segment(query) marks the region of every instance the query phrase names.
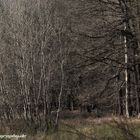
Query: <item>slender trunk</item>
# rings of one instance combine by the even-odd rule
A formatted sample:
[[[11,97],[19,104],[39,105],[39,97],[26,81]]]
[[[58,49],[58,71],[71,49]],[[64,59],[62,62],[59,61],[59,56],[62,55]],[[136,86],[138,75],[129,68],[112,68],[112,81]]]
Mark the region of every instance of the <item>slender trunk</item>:
[[[74,110],[73,99],[71,102],[71,111],[73,111]]]
[[[140,112],[140,107],[139,98],[138,87],[138,83],[137,72],[135,72],[135,85],[136,95],[137,109],[137,114],[139,114]]]
[[[124,40],[125,50],[125,67],[126,65],[125,70],[125,107],[126,117],[129,118],[129,107],[128,104],[129,106],[128,102],[128,98],[129,90],[128,85],[129,87],[128,82],[128,49],[127,42],[127,38],[128,37],[124,36]],[[125,22],[124,29],[125,31],[127,28],[127,26]]]
[[[60,61],[61,75],[61,84],[60,91],[58,99],[58,107],[56,117],[55,124],[55,128],[59,127],[58,126],[59,113],[61,108],[61,100],[63,92],[63,88],[64,78],[64,62],[65,60],[63,56],[64,55],[63,52],[63,47],[61,39],[61,34],[59,31],[58,33],[57,36],[58,34],[58,38],[60,45]]]
[[[119,115],[123,115],[123,108],[122,103],[123,105],[122,100],[122,89],[121,89],[118,94],[118,101],[119,111]]]
[[[64,73],[63,65],[63,61],[62,59],[61,66],[61,87],[58,100],[58,106],[56,118],[55,124],[56,128],[58,126],[58,122],[59,114],[61,106],[61,98],[63,91],[63,87]]]
[[[134,67],[134,71],[135,85],[136,99],[136,108],[138,116],[140,112],[140,107],[139,94],[139,86],[138,88],[139,82],[139,73],[137,69],[138,69],[136,64]],[[134,62],[134,64],[135,64],[135,63]]]

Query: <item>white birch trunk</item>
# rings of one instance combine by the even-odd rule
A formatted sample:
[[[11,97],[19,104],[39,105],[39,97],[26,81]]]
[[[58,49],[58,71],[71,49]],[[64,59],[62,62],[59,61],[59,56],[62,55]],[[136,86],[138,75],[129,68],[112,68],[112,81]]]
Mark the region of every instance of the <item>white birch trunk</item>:
[[[124,40],[125,50],[125,84],[126,82],[125,87],[125,105],[126,117],[129,118],[129,114],[128,103],[128,91],[129,93],[128,86],[128,53],[127,40],[126,36],[124,36]],[[126,24],[125,22],[124,29],[125,31],[127,27],[126,28]]]

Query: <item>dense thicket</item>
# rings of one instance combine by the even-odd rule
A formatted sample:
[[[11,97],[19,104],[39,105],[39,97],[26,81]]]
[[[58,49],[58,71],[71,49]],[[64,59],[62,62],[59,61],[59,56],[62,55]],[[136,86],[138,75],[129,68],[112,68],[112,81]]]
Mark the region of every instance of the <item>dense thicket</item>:
[[[104,114],[112,113],[127,116],[139,114],[140,107],[139,86],[140,82],[139,49],[140,32],[139,31],[139,22],[140,4],[137,0],[133,1],[119,0],[74,0],[76,1],[68,0],[0,0],[0,86],[0,115],[1,121],[12,121],[16,119],[23,119],[28,123],[36,124],[38,126],[43,126],[47,128],[58,125],[59,112],[63,110],[78,110],[90,112],[97,110]]]

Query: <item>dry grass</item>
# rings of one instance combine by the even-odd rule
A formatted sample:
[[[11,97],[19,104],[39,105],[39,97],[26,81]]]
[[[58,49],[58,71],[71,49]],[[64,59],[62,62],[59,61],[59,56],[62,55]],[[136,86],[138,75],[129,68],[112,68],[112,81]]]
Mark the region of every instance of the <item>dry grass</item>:
[[[76,117],[72,117],[66,118],[61,120],[60,123],[58,130],[59,131],[54,132],[50,131],[51,132],[46,133],[42,131],[37,131],[36,133],[28,134],[26,133],[27,131],[28,130],[32,132],[33,131],[28,129],[30,128],[27,128],[25,133],[23,133],[28,135],[28,136],[26,140],[139,140],[140,132],[140,120],[136,118],[133,118],[127,119],[123,117],[109,116],[104,117],[100,118],[97,118],[90,115],[86,116],[87,117],[79,116],[78,112],[73,112],[75,116]],[[7,126],[5,132],[3,131],[2,135],[3,134],[11,134],[11,131]],[[64,111],[61,115],[65,115]],[[19,123],[18,124],[17,126],[21,127]],[[15,128],[16,131],[19,128]],[[130,137],[132,139],[127,139]],[[68,114],[66,115],[71,115],[69,114]]]

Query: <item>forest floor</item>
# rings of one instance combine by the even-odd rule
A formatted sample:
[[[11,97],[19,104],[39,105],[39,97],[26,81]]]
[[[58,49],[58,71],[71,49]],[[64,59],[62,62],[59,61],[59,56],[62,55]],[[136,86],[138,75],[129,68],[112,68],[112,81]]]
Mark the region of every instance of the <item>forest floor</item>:
[[[105,116],[107,117],[93,118],[94,117],[81,118],[76,118],[66,119],[62,119],[61,122],[66,124],[73,125],[78,124],[76,125],[81,124],[95,124],[110,123],[116,122],[131,123],[140,124],[140,119],[136,118],[137,117],[132,117],[128,119],[127,119],[124,117],[109,116]]]
[[[116,117],[108,116],[100,118],[93,118],[90,116],[86,118],[81,118],[77,117],[77,118],[66,119],[62,119],[59,126],[59,132],[52,135],[49,135],[47,136],[48,140],[57,140],[55,139],[62,140],[128,140],[130,137],[130,140],[140,140],[140,120],[136,118],[126,119],[122,117]]]
[[[109,114],[103,117],[98,117],[93,113],[81,113],[78,111],[74,111],[72,112],[70,111],[60,112],[60,119],[62,116],[62,118],[59,123],[58,131],[55,131],[55,133],[51,131],[49,132],[37,131],[37,133],[29,134],[27,134],[27,136],[26,140],[140,140],[140,119],[134,118],[127,119],[123,117],[119,117]],[[6,135],[10,133],[10,131],[7,127]],[[15,128],[13,129],[17,129],[19,128]],[[127,138],[131,137],[131,139]]]
[[[61,112],[60,114],[61,122],[66,124],[73,125],[78,124],[76,125],[81,124],[95,124],[110,123],[116,122],[121,123],[133,123],[140,124],[140,118],[136,117],[138,116],[134,117],[130,117],[129,119],[124,117],[125,116],[117,116],[110,114],[100,117],[96,117],[98,116],[93,113],[81,113],[78,111],[67,111],[65,112]]]

